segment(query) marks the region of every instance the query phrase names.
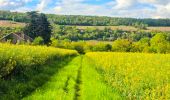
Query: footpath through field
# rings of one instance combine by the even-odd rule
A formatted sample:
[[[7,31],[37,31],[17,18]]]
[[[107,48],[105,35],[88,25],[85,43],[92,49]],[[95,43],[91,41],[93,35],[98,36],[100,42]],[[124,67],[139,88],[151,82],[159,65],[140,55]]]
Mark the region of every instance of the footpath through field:
[[[37,90],[27,97],[23,98],[25,100],[120,100],[121,98],[117,92],[102,81],[101,75],[99,75],[97,71],[95,69],[94,65],[90,60],[90,59],[85,56],[82,56],[82,55],[73,59],[68,65],[64,67],[58,72],[53,76],[51,78],[48,82],[41,87],[37,89]]]

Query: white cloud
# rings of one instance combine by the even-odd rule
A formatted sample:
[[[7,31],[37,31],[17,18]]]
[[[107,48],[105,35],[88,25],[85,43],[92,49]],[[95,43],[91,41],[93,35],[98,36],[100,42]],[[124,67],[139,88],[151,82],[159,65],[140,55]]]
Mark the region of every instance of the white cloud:
[[[43,9],[47,9],[46,8],[51,1],[52,0],[40,0],[40,3],[38,4],[37,5],[36,11],[37,9],[38,11],[43,12],[45,10]]]
[[[134,6],[135,6],[136,2],[136,0],[116,0],[116,7],[115,5],[114,9],[128,9]]]
[[[106,15],[111,16],[110,13],[109,9],[106,8],[106,6],[90,4],[84,3],[85,0],[59,0],[61,1],[56,3],[56,7],[54,9],[54,13],[59,14],[74,15],[101,15],[99,16]]]
[[[25,6],[25,4],[32,1],[33,0],[0,0],[0,9],[5,9],[9,10],[14,9]]]
[[[170,16],[170,0],[113,0],[110,2],[106,2],[103,4],[97,4],[93,3],[93,4],[87,2],[91,0],[38,0],[39,3],[34,5],[34,7],[30,6],[32,7],[24,6],[28,3],[32,1],[37,1],[35,0],[0,0],[0,9],[4,9],[18,11],[24,11],[37,10],[46,13],[64,14],[69,15],[94,15],[107,16],[126,17],[136,17],[141,18],[145,17],[160,18],[169,18]],[[93,0],[96,2],[100,2],[103,0]]]

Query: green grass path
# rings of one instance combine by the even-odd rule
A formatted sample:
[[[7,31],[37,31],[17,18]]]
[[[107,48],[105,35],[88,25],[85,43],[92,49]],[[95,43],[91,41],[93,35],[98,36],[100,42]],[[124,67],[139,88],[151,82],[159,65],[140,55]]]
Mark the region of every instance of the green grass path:
[[[61,69],[53,76],[51,78],[48,82],[41,87],[37,89],[37,90],[27,97],[23,98],[25,100],[121,100],[119,94],[106,84],[102,81],[102,79],[101,75],[99,75],[95,69],[94,65],[87,57],[83,56],[79,56],[75,58],[69,63],[69,64]]]

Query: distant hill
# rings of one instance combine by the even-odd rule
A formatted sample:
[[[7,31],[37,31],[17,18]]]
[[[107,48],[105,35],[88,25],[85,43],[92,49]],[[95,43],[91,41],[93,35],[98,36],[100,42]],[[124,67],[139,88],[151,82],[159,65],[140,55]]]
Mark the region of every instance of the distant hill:
[[[170,26],[170,19],[153,19],[149,18],[145,19],[129,18],[121,18],[115,17],[97,16],[89,16],[71,15],[63,15],[47,14],[49,21],[56,24],[63,25],[71,25],[88,26],[118,26],[122,25],[126,26],[130,26],[136,23],[140,23],[147,24],[149,26]],[[29,20],[25,13],[16,12],[4,11],[0,11],[0,20],[10,20],[20,22],[28,22]]]

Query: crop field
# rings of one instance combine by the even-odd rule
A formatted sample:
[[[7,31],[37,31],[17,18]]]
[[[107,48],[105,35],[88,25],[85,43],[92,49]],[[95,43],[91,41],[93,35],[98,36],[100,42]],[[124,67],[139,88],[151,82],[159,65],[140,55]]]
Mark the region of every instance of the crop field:
[[[149,30],[161,31],[165,32],[163,31],[170,32],[170,27],[148,27]]]
[[[137,28],[130,26],[75,26],[79,29],[84,29],[91,28],[95,28],[103,30],[105,27],[110,28],[113,30],[120,29],[120,30],[131,31],[137,31]],[[23,27],[27,24],[23,23],[10,21],[0,20],[0,27]],[[170,27],[148,27],[147,30],[144,31],[153,31],[151,30],[155,31],[170,32]]]
[[[101,29],[102,31],[105,27],[110,28],[113,30],[120,29],[121,30],[130,31],[134,31],[138,30],[134,27],[130,26],[75,26],[80,29],[94,28]]]
[[[22,23],[10,21],[0,20],[0,27],[24,27],[25,25],[25,23]]]
[[[113,30],[118,30],[116,29],[127,31],[137,31],[138,29],[134,27],[130,26],[75,26],[80,29],[94,28],[101,29],[102,31],[105,27],[110,28]],[[170,27],[147,27],[147,30],[144,31],[157,31],[166,32],[170,32]]]
[[[11,100],[15,99],[32,100],[98,100],[170,100],[170,54],[158,54],[136,53],[129,53],[107,52],[89,52],[84,55],[80,55],[75,51],[42,46],[10,45],[12,44],[0,44],[0,74],[2,79],[0,79],[0,98],[3,100]],[[64,60],[68,58],[71,60]]]
[[[95,53],[88,53],[86,54],[92,62],[95,62],[95,67],[103,78],[106,83],[114,89],[116,89],[121,96],[122,97],[127,100],[169,100],[170,98],[170,55],[168,54],[152,54],[132,53],[102,53],[99,52]]]

